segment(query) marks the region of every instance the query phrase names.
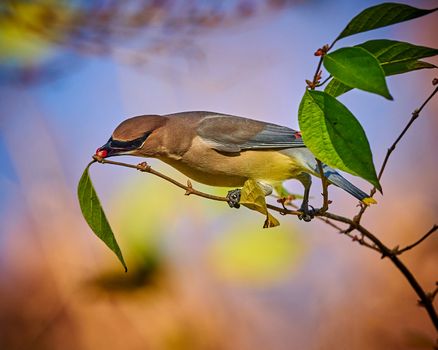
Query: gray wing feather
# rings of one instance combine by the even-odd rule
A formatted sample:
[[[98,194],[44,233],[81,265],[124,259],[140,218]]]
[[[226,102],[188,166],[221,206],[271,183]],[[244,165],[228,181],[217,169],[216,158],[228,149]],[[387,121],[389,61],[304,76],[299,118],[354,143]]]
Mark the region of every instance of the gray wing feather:
[[[237,153],[243,150],[258,149],[272,149],[301,148],[305,147],[299,132],[286,127],[239,117],[224,115],[208,116],[201,121],[197,130],[199,136],[214,149],[223,152]]]

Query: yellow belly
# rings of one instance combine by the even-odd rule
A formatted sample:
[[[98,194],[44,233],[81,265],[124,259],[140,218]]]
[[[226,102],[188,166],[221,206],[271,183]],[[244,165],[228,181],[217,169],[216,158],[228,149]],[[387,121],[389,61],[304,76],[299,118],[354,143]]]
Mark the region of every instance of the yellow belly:
[[[299,161],[291,157],[277,151],[251,150],[243,151],[236,155],[220,153],[210,149],[206,152],[205,148],[199,151],[194,146],[192,149],[179,159],[167,157],[160,157],[160,159],[172,166],[190,178],[198,182],[213,186],[232,187],[241,187],[247,179],[252,179],[266,183],[273,184],[280,183],[288,179],[294,178],[301,173],[304,169]]]

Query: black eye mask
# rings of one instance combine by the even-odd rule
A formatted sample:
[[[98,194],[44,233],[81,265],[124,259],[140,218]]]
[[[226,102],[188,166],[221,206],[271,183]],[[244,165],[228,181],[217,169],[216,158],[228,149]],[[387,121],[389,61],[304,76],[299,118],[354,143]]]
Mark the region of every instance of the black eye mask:
[[[108,146],[115,150],[123,150],[127,151],[137,149],[141,147],[144,142],[151,133],[152,132],[147,132],[142,136],[136,139],[128,141],[124,141],[114,140],[113,140],[112,136],[108,141]]]

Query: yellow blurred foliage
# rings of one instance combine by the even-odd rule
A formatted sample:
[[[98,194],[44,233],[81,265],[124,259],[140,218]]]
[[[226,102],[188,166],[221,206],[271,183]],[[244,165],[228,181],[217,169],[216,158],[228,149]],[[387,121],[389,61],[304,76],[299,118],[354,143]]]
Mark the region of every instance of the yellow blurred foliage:
[[[213,243],[210,250],[211,257],[210,261],[213,267],[221,277],[236,282],[240,282],[255,286],[262,286],[279,281],[284,280],[285,275],[296,269],[301,259],[304,255],[304,247],[289,226],[287,229],[278,228],[267,230],[261,229],[256,219],[255,222],[242,222],[239,226],[232,230],[217,237],[216,242]]]
[[[72,19],[73,12],[63,1],[43,0],[42,1],[26,2],[17,2],[7,5],[7,10],[4,11],[0,18],[0,63],[13,63],[26,65],[39,63],[48,57],[53,53],[54,43],[58,42],[65,36],[69,21]]]

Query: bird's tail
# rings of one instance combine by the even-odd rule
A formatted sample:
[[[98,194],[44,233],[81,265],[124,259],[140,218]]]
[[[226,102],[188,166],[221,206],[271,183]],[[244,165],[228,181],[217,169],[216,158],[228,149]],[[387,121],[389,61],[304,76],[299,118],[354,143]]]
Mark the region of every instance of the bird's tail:
[[[329,182],[341,188],[365,204],[368,205],[378,203],[374,199],[364,192],[355,186],[342,176],[333,169],[325,165],[323,167],[324,174]]]

